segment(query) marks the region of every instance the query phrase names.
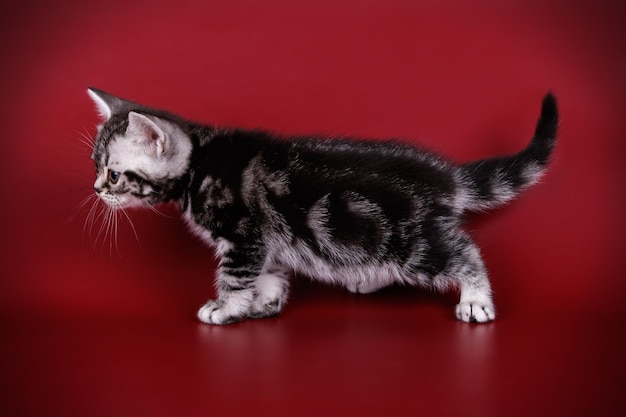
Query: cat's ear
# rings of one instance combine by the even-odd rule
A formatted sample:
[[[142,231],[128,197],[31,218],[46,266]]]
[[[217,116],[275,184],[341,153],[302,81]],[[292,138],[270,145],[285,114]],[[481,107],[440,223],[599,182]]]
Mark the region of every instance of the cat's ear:
[[[130,111],[128,115],[129,124],[126,132],[134,141],[151,149],[155,153],[157,157],[162,155],[166,148],[166,137],[165,133],[154,121],[142,114]]]
[[[121,99],[105,92],[92,87],[90,87],[86,90],[96,106],[97,111],[105,121],[109,119],[114,114],[119,111],[125,102]]]

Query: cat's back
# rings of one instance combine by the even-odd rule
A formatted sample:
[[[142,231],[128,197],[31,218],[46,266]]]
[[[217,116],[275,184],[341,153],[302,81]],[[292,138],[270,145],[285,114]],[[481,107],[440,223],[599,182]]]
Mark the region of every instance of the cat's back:
[[[399,203],[417,198],[431,200],[454,192],[454,166],[433,153],[398,141],[339,138],[307,137],[302,136],[290,137],[274,135],[265,131],[231,130],[217,135],[211,140],[209,148],[205,153],[211,161],[199,163],[214,174],[227,177],[243,175],[242,190],[248,196],[266,195],[266,190],[277,197],[290,199],[292,204],[305,206],[329,194],[356,194],[388,204]]]
[[[319,182],[330,186],[334,185],[370,189],[409,188],[414,191],[437,190],[441,192],[449,191],[452,184],[454,167],[434,153],[397,141],[332,138],[297,138],[290,141],[287,157],[289,168],[293,176],[312,183]]]

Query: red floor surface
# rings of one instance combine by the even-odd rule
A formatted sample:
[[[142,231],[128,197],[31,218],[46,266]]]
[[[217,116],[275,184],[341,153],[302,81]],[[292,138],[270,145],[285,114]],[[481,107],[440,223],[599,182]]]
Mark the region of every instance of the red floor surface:
[[[1,5],[0,187],[2,191],[0,271],[0,415],[5,416],[508,416],[625,416],[625,272],[626,50],[623,2],[592,1],[315,1],[25,1]],[[90,85],[210,123],[265,128],[285,133],[322,133],[411,139],[461,162],[520,150],[531,137],[542,96],[550,89],[558,96],[562,117],[560,141],[552,169],[542,182],[509,207],[471,220],[468,227],[479,242],[491,273],[499,319],[489,325],[467,325],[454,320],[455,294],[437,295],[414,289],[393,288],[366,297],[299,279],[294,284],[289,305],[280,317],[223,327],[206,326],[195,321],[195,310],[212,294],[213,254],[188,233],[173,207],[163,208],[164,217],[148,211],[130,213],[135,230],[121,220],[118,235],[105,240],[86,220],[89,209],[79,203],[92,192],[93,168],[81,135],[94,132],[97,116],[84,90]]]

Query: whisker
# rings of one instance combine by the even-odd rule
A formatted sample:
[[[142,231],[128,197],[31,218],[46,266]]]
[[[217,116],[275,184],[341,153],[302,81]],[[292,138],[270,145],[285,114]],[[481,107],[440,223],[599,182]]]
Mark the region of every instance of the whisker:
[[[75,131],[79,136],[78,141],[85,145],[90,151],[93,149],[95,142],[94,138],[86,130],[87,134],[77,130]]]
[[[82,227],[83,238],[87,237],[93,241],[93,250],[104,250],[108,246],[110,256],[116,254],[121,257],[123,256],[120,247],[120,227],[123,217],[127,221],[137,242],[140,243],[139,234],[133,220],[125,208],[118,205],[110,205],[106,203],[93,192],[81,199],[73,210],[65,224],[69,224],[74,221],[80,216],[84,216],[84,221]],[[164,213],[158,213],[164,216]]]
[[[79,138],[78,141],[85,145],[90,151],[93,147],[93,144],[86,140],[82,138]]]
[[[162,212],[155,207],[149,204],[146,204],[145,207],[149,208],[151,211],[157,214],[162,217],[170,219],[174,218]]]
[[[84,132],[77,132],[83,137],[92,145],[96,144],[95,143],[95,139],[91,133],[85,126],[85,125],[80,124]]]
[[[89,236],[90,237],[92,236],[93,228],[94,224],[96,220],[98,211],[97,210],[100,200],[96,198],[91,207],[88,214],[86,219],[85,226],[89,226],[88,230]],[[84,234],[85,229],[84,227],[83,232]],[[102,211],[99,212],[102,213]]]
[[[65,227],[66,226],[73,222],[74,220],[87,205],[92,198],[96,197],[95,195],[91,194],[81,200],[72,210],[70,215],[68,219],[64,222]]]
[[[109,214],[107,222],[107,227],[105,235],[105,240],[108,240],[109,244],[109,256],[111,256],[112,258],[113,252],[113,229],[115,216],[115,212],[113,208],[109,208]]]
[[[115,232],[114,230],[115,236],[115,244],[116,252],[119,257],[123,257],[121,253],[119,248],[118,233],[119,228],[118,225],[118,210],[115,210],[114,216],[115,222]]]
[[[113,234],[112,238],[114,239],[115,243],[115,251],[119,257],[122,257],[122,254],[120,252],[120,248],[119,244],[117,231],[118,229],[117,219],[118,215],[117,214],[118,210],[114,209],[113,212],[113,222],[111,225],[113,228]]]
[[[83,129],[87,137],[90,139],[91,143],[95,143],[95,139],[94,137],[88,128],[83,124],[81,124],[81,126]]]
[[[100,237],[105,230],[107,230],[108,221],[110,216],[110,210],[111,210],[109,206],[105,205],[98,215],[98,218],[102,217],[102,223],[99,229],[94,242],[94,245],[97,245],[97,243]],[[102,245],[104,246],[106,239],[106,232],[103,238]]]
[[[134,224],[124,208],[120,207],[120,209],[123,215],[125,216],[129,223],[133,231],[133,233],[137,242],[139,242],[139,240],[137,232],[135,227]]]

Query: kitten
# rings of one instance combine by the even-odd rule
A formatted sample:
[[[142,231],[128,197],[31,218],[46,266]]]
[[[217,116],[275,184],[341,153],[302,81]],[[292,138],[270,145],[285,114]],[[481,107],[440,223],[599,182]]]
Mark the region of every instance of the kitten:
[[[440,290],[460,288],[460,301],[456,308],[456,318],[465,322],[487,322],[496,318],[488,275],[478,248],[462,227],[466,212],[487,210],[509,202],[543,175],[556,142],[558,115],[554,95],[546,95],[534,136],[527,148],[517,154],[457,165],[415,147],[391,142],[303,137],[281,138],[262,131],[219,128],[191,122],[164,111],[152,109],[91,87],[88,91],[103,119],[91,153],[98,174],[94,185],[97,195],[112,208],[148,206],[171,201],[177,202],[192,231],[214,247],[221,260],[216,279],[218,298],[207,302],[198,312],[198,318],[204,323],[223,324],[280,314],[286,302],[290,275],[294,272],[325,282],[342,285],[354,293],[370,293],[395,283],[426,286]]]

